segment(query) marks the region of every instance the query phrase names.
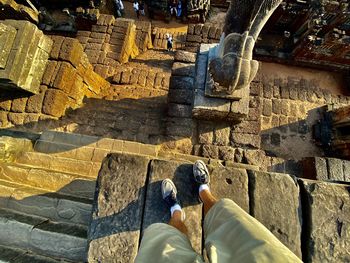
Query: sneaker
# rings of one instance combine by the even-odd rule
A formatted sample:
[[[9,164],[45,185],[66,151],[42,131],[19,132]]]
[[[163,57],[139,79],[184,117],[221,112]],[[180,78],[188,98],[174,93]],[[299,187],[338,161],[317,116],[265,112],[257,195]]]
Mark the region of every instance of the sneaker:
[[[164,200],[169,207],[169,208],[175,205],[175,204],[179,204],[179,200],[177,198],[177,190],[175,184],[170,179],[166,179],[162,181],[161,190],[163,200]]]
[[[204,162],[200,160],[196,160],[193,166],[193,170],[194,180],[195,180],[197,184],[201,185],[202,184],[209,184],[210,180],[209,173],[207,168]]]

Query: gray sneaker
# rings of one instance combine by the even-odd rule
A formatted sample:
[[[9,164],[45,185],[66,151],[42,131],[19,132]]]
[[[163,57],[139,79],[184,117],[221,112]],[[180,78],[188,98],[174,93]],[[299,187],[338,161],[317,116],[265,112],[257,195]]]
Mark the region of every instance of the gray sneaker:
[[[204,162],[200,160],[196,160],[193,166],[193,173],[195,182],[200,185],[203,184],[209,184],[210,180],[209,173],[207,168]]]
[[[175,184],[170,179],[166,179],[162,181],[161,188],[162,197],[163,199],[169,207],[169,208],[175,205],[175,204],[179,204],[179,200],[177,198],[177,190]]]

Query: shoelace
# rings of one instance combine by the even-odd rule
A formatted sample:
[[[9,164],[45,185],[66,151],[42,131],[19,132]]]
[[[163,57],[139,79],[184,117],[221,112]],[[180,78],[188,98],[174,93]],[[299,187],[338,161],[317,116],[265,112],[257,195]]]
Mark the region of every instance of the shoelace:
[[[164,198],[165,202],[169,204],[171,206],[172,206],[176,203],[177,203],[176,193],[172,190],[170,194]]]

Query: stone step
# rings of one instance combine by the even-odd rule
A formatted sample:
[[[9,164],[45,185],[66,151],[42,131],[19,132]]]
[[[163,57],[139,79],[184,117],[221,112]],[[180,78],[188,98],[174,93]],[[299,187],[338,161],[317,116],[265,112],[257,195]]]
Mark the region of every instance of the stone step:
[[[111,152],[123,152],[153,156],[157,156],[159,147],[155,145],[145,144],[129,141],[91,136],[79,134],[50,131],[46,131],[41,134],[40,140],[35,143],[34,150],[38,152],[49,153],[58,156],[66,156],[66,157],[80,160],[96,162],[100,163],[107,154]],[[100,164],[96,164],[93,166],[100,166]]]
[[[23,250],[21,249],[4,246],[0,246],[0,262],[5,263],[23,263],[27,262],[29,263],[33,262],[38,263],[58,263],[73,262],[60,259],[55,259],[39,255],[27,250]]]
[[[29,250],[44,256],[54,257],[66,259],[74,261],[84,261],[86,257],[87,235],[86,228],[71,224],[53,222],[44,217],[30,216],[7,209],[0,209],[0,245],[14,247],[26,250]]]
[[[215,162],[223,164],[223,162],[219,160],[215,160],[197,156],[171,152],[160,151],[159,146],[122,140],[98,137],[72,133],[68,133],[53,131],[44,131],[41,135],[40,140],[37,141],[34,148],[37,151],[55,154],[59,156],[65,156],[68,158],[74,158],[88,161],[93,160],[100,163],[106,155],[110,152],[139,154],[148,156],[174,160],[181,160],[193,162],[198,159],[202,160],[207,164]],[[229,161],[225,161],[223,165],[230,167],[254,170],[258,171],[260,168],[257,166]],[[99,149],[94,152],[94,148]]]
[[[22,185],[2,180],[0,180],[0,207],[17,211],[22,213],[45,217],[53,221],[79,224],[83,226],[89,226],[92,206],[92,200],[79,197],[75,197],[54,192],[49,192],[45,190],[37,188]]]
[[[44,170],[58,172],[66,175],[71,178],[75,176],[84,178],[86,180],[94,180],[96,177],[100,168],[100,163],[89,161],[78,160],[69,158],[61,157],[38,152],[23,152],[16,160],[16,164],[20,164],[24,165],[28,167],[46,169]]]
[[[11,164],[7,163],[0,163],[0,179],[13,183],[21,184],[47,190],[51,192],[56,192],[67,195],[84,198],[92,200],[95,188],[95,178],[90,178],[58,171],[54,171],[50,170],[50,167],[46,161],[48,155],[34,152],[29,152],[23,154],[19,160],[20,163]],[[65,159],[79,163],[79,161],[71,159],[55,157],[55,159]],[[59,167],[57,162],[55,167]],[[61,163],[62,167],[64,167],[64,163]]]

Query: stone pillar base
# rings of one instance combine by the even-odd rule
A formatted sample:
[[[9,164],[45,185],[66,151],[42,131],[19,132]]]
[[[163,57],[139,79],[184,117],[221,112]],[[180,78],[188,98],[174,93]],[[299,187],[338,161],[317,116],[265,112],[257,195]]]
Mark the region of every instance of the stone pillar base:
[[[235,91],[233,95],[229,98],[218,98],[210,97],[210,81],[208,71],[209,60],[214,56],[218,44],[201,44],[199,53],[197,57],[196,66],[196,80],[194,94],[194,103],[192,113],[195,118],[207,120],[223,120],[238,123],[247,117],[249,109],[249,87]]]

